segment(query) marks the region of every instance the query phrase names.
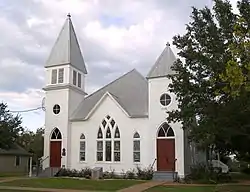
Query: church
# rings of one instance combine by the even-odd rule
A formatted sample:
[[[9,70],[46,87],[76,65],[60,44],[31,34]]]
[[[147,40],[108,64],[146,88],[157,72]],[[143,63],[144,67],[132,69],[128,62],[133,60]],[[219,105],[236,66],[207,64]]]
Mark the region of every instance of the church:
[[[44,89],[45,93],[45,126],[44,149],[44,157],[43,168],[53,167],[75,169],[102,167],[104,171],[114,171],[118,173],[134,169],[138,166],[142,168],[151,167],[156,171],[163,171],[176,172],[181,178],[188,172],[190,164],[194,164],[196,151],[187,141],[187,136],[180,123],[168,124],[166,120],[166,111],[177,108],[177,102],[174,94],[169,92],[168,87],[170,80],[165,76],[175,73],[170,69],[176,59],[168,43],[151,68],[146,77],[142,76],[136,69],[133,69],[93,93],[88,95],[85,91],[85,78],[88,73],[72,22],[70,15],[68,15],[65,22],[53,47],[45,65],[46,80]]]

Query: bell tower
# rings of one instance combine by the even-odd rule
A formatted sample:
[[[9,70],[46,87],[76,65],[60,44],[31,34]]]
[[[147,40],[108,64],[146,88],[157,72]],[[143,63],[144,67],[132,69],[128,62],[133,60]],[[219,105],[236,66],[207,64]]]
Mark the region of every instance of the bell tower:
[[[48,158],[44,162],[43,167],[68,167],[69,163],[69,156],[70,152],[69,148],[70,142],[70,135],[71,133],[69,121],[71,115],[85,96],[85,76],[87,73],[86,67],[76,35],[71,19],[70,13],[68,14],[65,22],[53,47],[45,65],[46,77],[45,87],[43,89],[45,92],[45,126],[44,149],[44,158]]]

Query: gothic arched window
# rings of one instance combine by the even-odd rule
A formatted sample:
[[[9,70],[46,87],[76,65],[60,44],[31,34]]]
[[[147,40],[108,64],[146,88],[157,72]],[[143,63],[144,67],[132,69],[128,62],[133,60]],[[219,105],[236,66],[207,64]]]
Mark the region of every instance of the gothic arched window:
[[[174,133],[173,129],[166,123],[163,123],[160,127],[158,132],[158,136],[159,138],[164,137],[173,137],[175,136]]]
[[[133,138],[133,161],[136,162],[140,162],[140,136],[138,132],[135,132]]]
[[[85,135],[82,133],[80,137],[80,150],[79,157],[80,161],[85,161],[86,159],[86,146]]]
[[[116,161],[114,162],[120,161],[120,132],[118,127],[114,119],[109,115],[107,115],[101,122],[100,126],[98,130],[97,137],[97,161],[105,161],[109,162],[112,161]],[[103,135],[104,133],[104,137]],[[105,150],[105,154],[104,152]]]
[[[51,141],[52,140],[62,139],[62,136],[60,130],[57,128],[55,128],[52,133],[51,137]]]

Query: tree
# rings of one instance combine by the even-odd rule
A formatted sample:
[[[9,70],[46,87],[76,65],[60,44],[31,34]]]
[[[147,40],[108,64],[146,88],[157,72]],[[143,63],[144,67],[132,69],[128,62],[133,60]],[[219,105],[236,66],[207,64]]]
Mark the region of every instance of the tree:
[[[201,147],[205,148],[210,147],[214,147],[223,154],[234,152],[244,153],[250,150],[243,142],[250,141],[249,135],[250,135],[249,127],[250,123],[247,117],[250,111],[250,104],[248,95],[236,98],[224,91],[228,86],[226,82],[222,81],[222,77],[228,69],[228,65],[234,58],[231,50],[228,48],[235,44],[235,25],[239,22],[238,17],[232,10],[231,4],[227,1],[219,0],[214,0],[213,12],[208,8],[198,9],[194,7],[191,16],[191,21],[186,27],[186,32],[183,36],[177,35],[173,37],[173,44],[180,50],[178,55],[184,59],[184,63],[179,59],[175,62],[172,68],[177,73],[169,76],[172,82],[170,85],[170,91],[176,94],[179,109],[168,112],[168,122],[174,122],[179,121],[183,124],[183,128],[188,130],[190,140],[195,142]],[[243,6],[247,1],[238,2],[238,7]]]
[[[27,129],[20,134],[17,140],[18,144],[25,148],[28,151],[33,154],[34,160],[36,161],[43,156],[43,151],[44,139],[43,135],[44,133],[44,129],[42,128],[38,128],[36,131],[36,132],[31,131]]]
[[[227,62],[226,70],[221,76],[222,79],[227,85],[224,90],[229,93],[233,96],[238,96],[243,91],[250,91],[250,16],[250,2],[247,0],[243,0],[242,2],[238,2],[238,8],[240,13],[237,17],[236,23],[234,25],[234,29],[233,33],[234,37],[233,41],[228,48],[233,58]]]
[[[8,149],[12,147],[12,146],[16,141],[17,138],[19,134],[23,129],[21,125],[22,121],[21,122],[21,118],[19,115],[13,116],[9,111],[7,108],[7,104],[1,103],[0,104],[0,148],[4,149]]]

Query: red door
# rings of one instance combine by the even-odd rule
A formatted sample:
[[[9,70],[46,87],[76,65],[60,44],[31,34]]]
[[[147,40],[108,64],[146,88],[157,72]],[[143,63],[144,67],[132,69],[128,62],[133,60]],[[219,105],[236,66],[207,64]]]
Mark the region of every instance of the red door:
[[[51,141],[50,144],[50,167],[61,167],[61,141]]]
[[[157,139],[157,170],[160,171],[171,171],[175,170],[175,139]]]

